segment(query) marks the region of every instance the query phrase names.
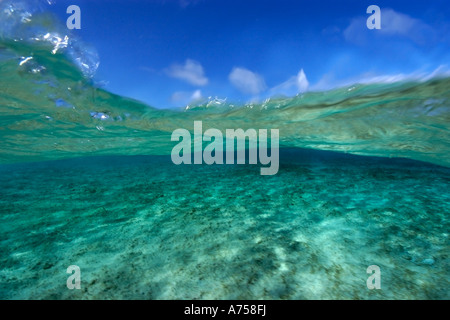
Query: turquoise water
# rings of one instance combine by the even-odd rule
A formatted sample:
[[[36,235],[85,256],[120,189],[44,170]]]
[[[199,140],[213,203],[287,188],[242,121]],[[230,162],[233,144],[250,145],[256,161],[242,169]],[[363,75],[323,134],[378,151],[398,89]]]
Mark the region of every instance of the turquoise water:
[[[168,157],[145,156],[97,157],[27,164],[4,165],[0,167],[1,244],[0,297],[4,299],[328,299],[448,299],[448,250],[450,169],[412,161],[342,155],[318,151],[287,149],[280,152],[280,172],[274,176],[261,176],[256,166],[174,166]],[[70,264],[81,267],[81,290],[68,290],[66,269]],[[381,290],[367,290],[368,265],[378,265],[381,269]]]
[[[49,16],[34,14],[30,23],[27,8],[0,12],[0,299],[449,299],[449,274],[450,126],[450,78],[442,76],[392,83],[358,84],[325,92],[311,92],[293,97],[277,97],[258,103],[241,104],[214,99],[179,110],[161,110],[109,92],[95,85],[91,77],[98,65],[96,54],[79,40],[62,36],[62,29]],[[260,165],[173,165],[170,156],[172,148],[171,134],[177,127],[193,131],[194,121],[202,121],[204,129],[280,129],[280,168],[275,176],[261,176]],[[375,264],[381,268],[381,290],[368,290],[366,268]],[[81,267],[81,290],[69,290],[66,284],[70,264]]]

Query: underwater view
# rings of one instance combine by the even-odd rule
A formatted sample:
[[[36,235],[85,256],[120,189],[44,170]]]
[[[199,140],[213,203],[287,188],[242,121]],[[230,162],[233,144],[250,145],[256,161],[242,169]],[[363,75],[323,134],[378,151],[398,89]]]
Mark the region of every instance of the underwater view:
[[[272,11],[275,1],[76,1],[0,1],[0,300],[52,299],[185,300],[336,300],[417,299],[443,300],[450,299],[450,241],[450,69],[445,63],[450,61],[450,7],[444,0],[431,4],[421,1],[408,7],[404,1],[377,1],[382,10],[365,11],[372,3],[351,0],[339,12],[338,5],[324,0],[314,5],[299,1],[280,1]],[[307,20],[321,10],[325,16]]]

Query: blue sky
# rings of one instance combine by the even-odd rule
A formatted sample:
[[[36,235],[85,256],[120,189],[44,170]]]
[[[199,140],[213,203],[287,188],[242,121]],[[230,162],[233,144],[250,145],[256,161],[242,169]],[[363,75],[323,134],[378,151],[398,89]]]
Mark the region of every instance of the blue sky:
[[[294,95],[300,92],[324,90],[357,82],[386,81],[401,80],[408,77],[423,77],[434,72],[447,72],[450,56],[450,4],[447,0],[409,1],[351,0],[345,1],[257,0],[52,0],[51,10],[64,22],[67,18],[66,8],[73,3],[81,8],[81,30],[72,30],[74,34],[96,48],[100,57],[100,65],[95,79],[106,83],[105,88],[113,92],[140,100],[159,108],[180,107],[212,97],[227,98],[229,102],[243,103],[263,100],[271,96]],[[370,30],[366,27],[367,7],[374,4],[381,8],[381,30]]]

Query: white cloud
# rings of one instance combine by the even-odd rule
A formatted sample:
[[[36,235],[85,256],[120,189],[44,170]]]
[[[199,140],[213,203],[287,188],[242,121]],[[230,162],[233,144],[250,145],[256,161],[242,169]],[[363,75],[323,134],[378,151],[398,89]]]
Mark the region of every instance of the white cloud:
[[[363,84],[380,83],[393,83],[407,81],[417,81],[422,82],[430,80],[434,78],[442,77],[446,77],[450,74],[449,70],[446,66],[442,65],[430,72],[421,71],[417,71],[407,74],[402,73],[396,74],[386,75],[370,76],[364,77],[358,82]]]
[[[382,27],[381,32],[387,34],[397,34],[409,37],[413,37],[418,32],[423,32],[425,29],[432,28],[420,20],[411,17],[405,14],[399,13],[391,9],[386,9],[382,11]]]
[[[184,65],[176,64],[171,65],[170,67],[165,70],[166,74],[171,77],[183,80],[193,85],[199,86],[203,86],[208,84],[208,78],[205,76],[203,67],[199,62],[189,59],[187,59]]]
[[[291,77],[286,81],[274,87],[270,90],[271,95],[275,95],[280,94],[290,96],[300,93],[307,92],[309,85],[309,83],[303,69],[301,69],[297,75]]]
[[[264,80],[262,76],[247,69],[235,67],[229,75],[229,80],[233,86],[234,86],[239,90],[244,93],[249,94],[256,95],[260,93],[266,89],[266,85]]]
[[[191,96],[191,99],[192,101],[204,99],[203,98],[200,90],[196,90]]]
[[[405,37],[419,44],[423,44],[427,42],[435,39],[436,35],[432,27],[420,20],[398,12],[388,8],[381,8],[381,30],[368,30],[366,26],[366,22],[369,15],[353,19],[349,26],[343,32],[345,39],[350,42],[362,44],[369,40],[368,36],[372,34],[377,35],[393,36],[394,35]]]
[[[446,65],[442,65],[431,71],[418,70],[410,73],[382,74],[365,73],[358,76],[346,79],[336,80],[332,72],[324,75],[321,80],[311,87],[311,90],[317,91],[321,91],[350,86],[357,84],[372,84],[376,83],[381,84],[390,84],[400,82],[412,81],[423,82],[436,78],[446,77],[450,76],[450,68]]]
[[[192,103],[195,103],[204,100],[204,98],[202,95],[201,90],[196,90],[193,92],[186,92],[180,91],[173,93],[170,99],[172,102],[178,105],[184,105]]]

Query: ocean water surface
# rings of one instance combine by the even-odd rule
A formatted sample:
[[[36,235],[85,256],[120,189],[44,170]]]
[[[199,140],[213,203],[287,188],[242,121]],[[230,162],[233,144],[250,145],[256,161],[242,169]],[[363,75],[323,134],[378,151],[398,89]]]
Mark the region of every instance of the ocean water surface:
[[[324,92],[311,92],[288,98],[275,98],[259,103],[237,105],[214,99],[182,110],[155,109],[137,101],[110,93],[94,84],[90,77],[98,63],[95,54],[80,43],[60,36],[57,30],[46,30],[41,20],[32,28],[20,29],[26,11],[17,10],[1,22],[0,63],[0,299],[449,299],[450,134],[450,78],[444,77],[380,84],[358,84]],[[176,128],[193,129],[194,121],[202,121],[205,129],[280,129],[279,172],[272,176],[261,176],[259,165],[174,165],[169,154],[175,144],[170,136]],[[375,264],[381,268],[381,290],[368,290],[366,268]],[[70,264],[81,268],[81,290],[69,290],[66,284]]]

